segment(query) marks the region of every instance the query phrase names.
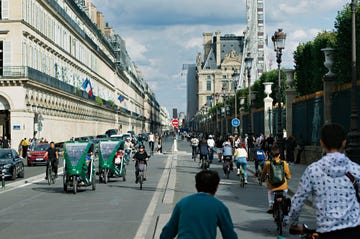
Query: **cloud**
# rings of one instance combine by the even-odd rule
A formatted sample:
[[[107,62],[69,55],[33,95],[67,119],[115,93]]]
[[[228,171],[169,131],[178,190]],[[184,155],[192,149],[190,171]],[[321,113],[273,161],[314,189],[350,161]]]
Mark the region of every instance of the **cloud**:
[[[202,33],[221,30],[222,34],[232,33],[241,36],[246,28],[246,0],[210,0],[206,1],[182,0],[137,0],[133,1],[123,0],[92,0],[98,9],[104,13],[105,18],[126,41],[129,54],[136,63],[156,95],[159,102],[169,110],[177,108],[181,111],[186,111],[186,81],[179,74],[183,64],[195,63],[196,54],[203,51]],[[275,57],[271,41],[271,36],[277,28],[283,28],[287,35],[286,47],[284,51],[282,66],[287,67],[293,67],[293,53],[299,43],[313,39],[321,30],[332,30],[337,12],[342,9],[345,2],[337,0],[320,1],[308,0],[274,0],[272,1],[264,1],[266,10],[265,27],[269,40],[269,45],[267,49],[267,59],[273,60],[272,67],[276,67]]]

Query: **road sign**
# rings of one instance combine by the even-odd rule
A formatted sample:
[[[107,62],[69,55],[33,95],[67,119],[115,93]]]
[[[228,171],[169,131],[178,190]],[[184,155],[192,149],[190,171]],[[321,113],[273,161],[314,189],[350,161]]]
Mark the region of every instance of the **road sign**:
[[[174,127],[178,127],[179,123],[178,119],[173,119],[172,122],[172,126]]]
[[[237,118],[233,118],[235,119],[232,119],[231,123],[233,127],[239,127],[240,125],[240,120]]]

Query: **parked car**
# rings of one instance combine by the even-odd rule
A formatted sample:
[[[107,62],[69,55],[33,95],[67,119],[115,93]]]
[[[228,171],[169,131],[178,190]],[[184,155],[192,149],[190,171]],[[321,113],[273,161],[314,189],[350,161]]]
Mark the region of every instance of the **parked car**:
[[[2,173],[3,169],[4,170],[6,178],[10,177],[14,180],[18,177],[23,179],[24,175],[24,165],[18,153],[13,149],[0,149],[0,172]]]
[[[121,134],[118,134],[110,136],[110,139],[113,140],[120,141],[121,140],[125,140],[124,136]]]
[[[50,146],[50,144],[46,143],[42,143],[35,145],[32,149],[28,151],[27,160],[27,166],[32,166],[36,164],[46,164],[47,161],[48,160],[44,158],[46,151]]]

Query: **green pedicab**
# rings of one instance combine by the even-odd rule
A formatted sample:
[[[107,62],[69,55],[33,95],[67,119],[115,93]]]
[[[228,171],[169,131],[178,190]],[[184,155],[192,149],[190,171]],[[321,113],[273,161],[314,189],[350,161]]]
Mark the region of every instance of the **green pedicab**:
[[[64,167],[63,184],[64,192],[67,192],[68,187],[72,187],[74,195],[76,194],[79,187],[85,187],[92,186],[92,190],[96,190],[96,179],[95,172],[94,157],[88,156],[88,153],[92,153],[94,149],[94,144],[90,142],[66,142],[64,149]]]
[[[110,177],[122,177],[123,181],[126,181],[126,166],[127,162],[124,157],[124,152],[121,148],[123,141],[101,141],[99,144],[99,182],[104,182],[105,184],[108,182]],[[117,155],[118,150],[121,150],[119,155]]]

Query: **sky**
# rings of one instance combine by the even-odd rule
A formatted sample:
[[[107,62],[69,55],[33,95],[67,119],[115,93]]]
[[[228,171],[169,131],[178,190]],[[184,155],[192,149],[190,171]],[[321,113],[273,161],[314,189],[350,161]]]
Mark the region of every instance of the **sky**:
[[[104,15],[106,20],[125,40],[129,54],[140,70],[154,92],[159,103],[171,112],[173,108],[186,112],[186,80],[185,75],[181,73],[183,64],[191,64],[196,62],[196,56],[198,52],[203,52],[203,42],[202,33],[220,30],[222,34],[231,34],[242,35],[246,27],[246,0],[116,0],[91,0]],[[324,30],[333,30],[336,14],[351,0],[329,0],[325,1],[307,0],[265,0],[265,30],[269,37],[268,55],[267,59],[271,68],[275,68],[275,56],[272,46],[271,37],[278,28],[282,28],[287,34],[286,44],[283,57],[282,67],[293,68],[293,52],[300,43],[310,41],[320,32]]]

